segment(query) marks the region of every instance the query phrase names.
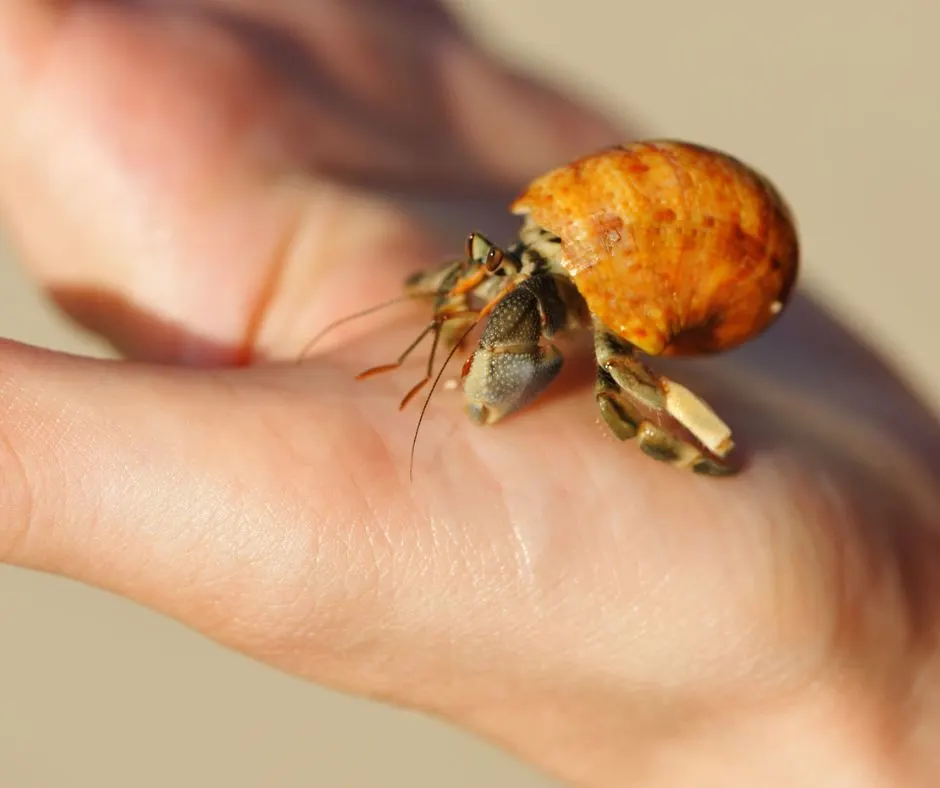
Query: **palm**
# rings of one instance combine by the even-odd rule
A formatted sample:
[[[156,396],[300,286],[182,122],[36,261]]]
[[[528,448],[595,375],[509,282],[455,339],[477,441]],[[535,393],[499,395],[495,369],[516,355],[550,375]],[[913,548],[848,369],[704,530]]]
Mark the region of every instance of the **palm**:
[[[494,429],[475,428],[462,416],[456,394],[439,390],[422,428],[412,484],[407,476],[416,409],[399,415],[397,401],[416,379],[408,371],[357,384],[354,373],[397,356],[426,317],[410,306],[338,333],[301,367],[290,362],[314,332],[337,317],[395,294],[402,276],[446,252],[422,224],[381,191],[440,205],[455,249],[464,231],[503,231],[501,192],[537,170],[611,138],[600,121],[567,121],[579,111],[494,68],[486,71],[467,44],[453,44],[454,59],[442,65],[438,38],[458,36],[439,13],[387,13],[409,46],[381,48],[374,64],[344,57],[345,48],[321,36],[326,13],[355,30],[367,29],[349,4],[323,2],[304,26],[279,3],[262,22],[246,17],[78,6],[60,29],[42,27],[17,57],[42,61],[38,94],[3,165],[34,191],[1,195],[17,239],[63,307],[137,358],[203,365],[205,370],[111,365],[89,376],[88,362],[56,360],[54,376],[74,376],[67,402],[49,393],[46,407],[80,413],[85,468],[106,489],[122,482],[137,493],[110,508],[100,524],[125,550],[97,556],[74,574],[150,603],[241,649],[315,679],[445,711],[464,707],[449,679],[456,672],[484,710],[510,690],[525,695],[551,684],[563,709],[571,687],[602,677],[620,687],[746,688],[793,663],[806,672],[781,678],[801,683],[824,661],[864,645],[871,628],[844,629],[846,605],[872,575],[893,575],[915,558],[933,479],[918,477],[917,453],[901,446],[912,435],[925,455],[937,456],[934,427],[906,392],[809,303],[798,300],[777,330],[725,361],[677,364],[674,371],[726,415],[752,461],[747,474],[714,481],[658,466],[600,428],[577,347],[561,379],[538,405]],[[82,201],[61,177],[81,149],[98,200]],[[430,73],[442,75],[461,102],[429,111]],[[304,75],[269,37],[295,29],[293,58],[320,65]],[[67,129],[46,147],[29,147],[30,122]],[[45,204],[61,229],[53,237],[37,231],[30,211]],[[488,95],[499,116],[525,105],[513,123],[484,124]],[[464,722],[513,740],[484,712]],[[903,423],[879,424],[883,412],[902,412]],[[464,198],[482,198],[488,207],[472,213]],[[63,569],[71,548],[43,568]],[[24,369],[54,363],[25,355]],[[390,91],[413,99],[389,105]],[[246,360],[268,363],[219,369]]]

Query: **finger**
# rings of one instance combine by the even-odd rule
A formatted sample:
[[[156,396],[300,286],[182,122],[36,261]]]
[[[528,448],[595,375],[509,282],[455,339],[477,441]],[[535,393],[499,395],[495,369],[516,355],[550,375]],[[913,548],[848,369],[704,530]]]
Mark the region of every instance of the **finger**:
[[[208,347],[220,347],[226,360],[243,358],[257,345],[273,344],[294,327],[264,324],[271,303],[285,297],[300,314],[292,295],[340,305],[349,297],[320,281],[338,259],[346,271],[369,265],[379,288],[385,275],[375,260],[380,254],[395,281],[427,255],[427,241],[400,212],[373,198],[309,179],[302,171],[286,169],[283,133],[269,127],[268,117],[296,115],[300,99],[286,95],[243,49],[209,25],[173,22],[135,12],[132,6],[77,2],[55,12],[49,4],[14,3],[3,7],[0,101],[8,126],[0,150],[0,204],[15,242],[53,291],[110,335],[118,334],[129,352],[148,357],[202,361]],[[93,311],[109,300],[123,304],[116,317],[141,311],[168,328],[166,337],[138,336],[112,314]],[[204,341],[194,347],[183,344],[197,336]],[[318,304],[307,302],[304,311],[316,310]]]
[[[0,206],[16,244],[70,314],[116,341],[126,353],[159,360],[248,361],[253,353],[291,355],[338,310],[392,295],[403,275],[438,258],[442,251],[411,216],[393,206],[378,187],[416,190],[435,182],[438,188],[488,195],[542,159],[545,166],[598,140],[603,123],[492,64],[450,32],[434,17],[324,1],[287,31],[285,14],[292,4],[123,4],[76,2],[56,5],[14,2],[0,8],[0,112],[11,120],[0,145]],[[486,104],[514,106],[519,118],[508,126],[477,122],[474,112]],[[344,35],[371,53],[373,82],[364,79],[363,64],[330,42]],[[414,47],[392,46],[391,23]],[[452,235],[459,240],[472,226],[467,222]],[[455,102],[428,101],[435,91]]]
[[[521,649],[525,643],[507,636],[531,614],[530,601],[557,581],[533,577],[527,553],[493,501],[501,492],[500,480],[464,443],[465,422],[446,410],[430,420],[457,449],[445,474],[429,475],[437,460],[425,459],[418,470],[425,482],[419,497],[407,483],[407,454],[412,420],[388,420],[398,395],[391,386],[354,399],[348,370],[319,363],[305,370],[262,367],[205,375],[179,369],[77,359],[6,343],[0,346],[3,415],[0,421],[0,475],[4,480],[0,537],[0,560],[72,578],[131,598],[252,656],[331,685],[415,705],[464,702],[504,654]],[[533,427],[510,444],[507,462],[520,464]]]
[[[333,665],[348,648],[386,621],[392,596],[379,592],[379,578],[394,554],[354,484],[371,471],[381,489],[388,469],[368,430],[356,427],[347,410],[335,409],[330,419],[301,392],[257,380],[239,391],[234,379],[197,376],[180,371],[70,358],[5,343],[0,349],[3,370],[0,472],[4,480],[0,537],[0,560],[69,577],[126,596],[172,617],[224,643],[273,662],[284,662],[304,650],[305,670],[319,658]],[[318,426],[291,435],[279,413],[295,412],[300,400]],[[329,471],[333,464],[363,469],[352,478]],[[417,559],[408,543],[400,548]],[[355,447],[342,438],[360,438]]]

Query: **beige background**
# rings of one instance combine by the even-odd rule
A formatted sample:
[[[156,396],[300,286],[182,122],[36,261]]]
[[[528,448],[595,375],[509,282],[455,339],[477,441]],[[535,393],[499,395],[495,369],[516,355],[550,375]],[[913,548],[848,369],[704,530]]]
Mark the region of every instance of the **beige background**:
[[[796,0],[773,2],[738,0],[625,1],[607,0],[468,0],[454,4],[500,48],[583,91],[648,135],[681,136],[728,149],[772,173],[798,211],[806,253],[805,279],[826,292],[940,402],[938,209],[940,205],[940,46],[940,5],[934,0]],[[4,569],[0,580],[0,785],[21,788],[191,786],[523,786],[549,785],[505,756],[429,720],[328,694],[222,651],[168,621],[109,596],[55,579]],[[95,347],[57,319],[0,251],[0,335],[84,352]]]

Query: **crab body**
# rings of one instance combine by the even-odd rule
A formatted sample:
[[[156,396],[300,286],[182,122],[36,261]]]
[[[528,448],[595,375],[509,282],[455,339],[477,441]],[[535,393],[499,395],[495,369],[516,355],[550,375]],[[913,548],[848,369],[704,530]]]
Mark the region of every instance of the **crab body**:
[[[468,240],[466,257],[408,279],[406,292],[434,298],[433,317],[425,333],[433,331],[435,342],[453,348],[481,318],[486,322],[477,346],[464,363],[462,378],[467,413],[476,423],[492,424],[533,401],[553,380],[562,366],[562,355],[552,341],[555,335],[578,329],[593,330],[597,367],[595,395],[602,417],[618,439],[636,439],[644,452],[653,458],[715,476],[733,472],[728,457],[733,447],[730,430],[702,400],[680,385],[652,371],[639,356],[710,354],[734,348],[758,335],[771,324],[787,303],[799,267],[798,239],[791,211],[767,178],[728,155],[712,149],[677,141],[646,141],[602,150],[536,178],[510,208],[524,218],[518,241],[504,251],[476,232]],[[432,376],[433,348],[426,378],[408,394],[406,401]],[[368,371],[364,375],[398,366],[411,348],[396,363]]]

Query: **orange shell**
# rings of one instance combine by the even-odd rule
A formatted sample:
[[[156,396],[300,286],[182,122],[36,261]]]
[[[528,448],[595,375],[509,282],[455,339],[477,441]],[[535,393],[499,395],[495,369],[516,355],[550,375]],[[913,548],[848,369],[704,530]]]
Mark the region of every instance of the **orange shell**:
[[[594,316],[609,329],[650,355],[685,355],[728,350],[754,337],[769,325],[787,302],[799,265],[798,237],[790,211],[774,187],[761,175],[730,156],[708,148],[676,141],[645,141],[603,150],[538,177],[511,206],[513,213],[527,215],[537,225],[562,238],[562,262]]]

